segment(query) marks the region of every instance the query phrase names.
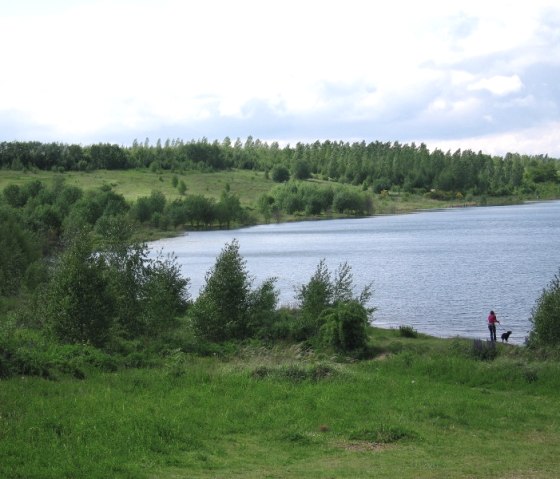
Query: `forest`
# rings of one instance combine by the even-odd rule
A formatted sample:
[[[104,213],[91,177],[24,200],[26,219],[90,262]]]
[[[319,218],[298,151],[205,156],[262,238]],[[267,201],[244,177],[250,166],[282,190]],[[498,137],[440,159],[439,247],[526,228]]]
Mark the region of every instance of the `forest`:
[[[535,184],[558,181],[558,160],[544,155],[523,155],[509,152],[504,156],[491,156],[480,151],[462,150],[444,152],[438,149],[431,151],[423,144],[401,144],[397,142],[356,142],[328,141],[281,146],[277,142],[268,143],[248,137],[243,143],[239,138],[234,143],[227,137],[221,142],[202,139],[185,142],[181,140],[168,140],[151,145],[147,138],[142,144],[135,140],[130,148],[112,144],[96,144],[88,146],[33,142],[0,142],[0,169],[33,169],[61,171],[84,171],[100,169],[118,170],[134,168],[145,168],[169,170],[193,169],[212,171],[234,168],[267,172],[279,181],[286,179],[286,171],[293,179],[306,179],[311,177],[370,188],[375,192],[397,188],[407,192],[428,192],[432,190],[479,195],[508,195],[520,191],[527,193],[535,190]]]

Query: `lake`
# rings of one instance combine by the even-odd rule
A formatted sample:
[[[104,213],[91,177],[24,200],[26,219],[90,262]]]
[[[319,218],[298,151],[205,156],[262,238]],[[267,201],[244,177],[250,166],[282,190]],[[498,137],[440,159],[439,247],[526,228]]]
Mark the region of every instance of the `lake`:
[[[182,236],[149,243],[151,250],[175,254],[184,275],[191,279],[190,293],[195,298],[204,282],[205,274],[213,265],[224,245],[236,238],[239,242],[241,255],[247,260],[247,268],[257,284],[271,276],[277,277],[281,304],[295,304],[295,289],[309,280],[320,260],[324,258],[331,272],[346,260],[351,267],[358,291],[367,283],[373,282],[374,293],[370,304],[378,309],[373,316],[373,325],[388,328],[409,325],[419,331],[441,337],[487,338],[486,316],[493,308],[502,324],[498,331],[513,330],[510,342],[522,344],[530,329],[529,316],[537,298],[560,269],[560,200],[511,206],[458,208],[402,215],[261,225],[237,230],[189,232]]]

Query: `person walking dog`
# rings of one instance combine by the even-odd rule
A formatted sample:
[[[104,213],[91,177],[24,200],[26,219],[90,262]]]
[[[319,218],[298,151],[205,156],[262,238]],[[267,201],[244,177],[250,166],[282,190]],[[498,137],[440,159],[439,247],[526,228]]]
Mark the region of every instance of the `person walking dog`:
[[[500,323],[497,319],[496,315],[494,311],[490,311],[490,313],[488,317],[488,328],[490,332],[491,341],[495,342],[497,341],[496,334],[496,323],[500,324]]]

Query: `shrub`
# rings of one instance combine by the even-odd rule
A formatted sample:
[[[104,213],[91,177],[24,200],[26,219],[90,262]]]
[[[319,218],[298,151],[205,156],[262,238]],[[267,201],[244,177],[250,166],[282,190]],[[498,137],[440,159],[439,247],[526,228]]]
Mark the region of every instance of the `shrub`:
[[[290,177],[290,173],[288,169],[286,167],[282,166],[274,166],[271,172],[271,177],[274,182],[282,183],[288,181]]]
[[[532,328],[528,340],[528,344],[533,347],[550,346],[560,346],[560,275],[555,275],[553,279],[543,291],[541,295],[537,300],[532,312],[530,320],[532,324]]]
[[[108,338],[112,315],[114,310],[114,302],[105,279],[105,263],[100,257],[93,254],[89,237],[83,234],[76,237],[75,241],[62,257],[46,294],[45,303],[45,318],[55,336],[66,342],[90,343],[97,346],[103,345]]]
[[[324,323],[321,329],[321,336],[323,343],[341,352],[347,352],[366,347],[368,337],[367,332],[368,318],[367,311],[364,306],[357,301],[354,300],[350,301],[337,303],[334,307],[323,312],[320,321]]]
[[[306,333],[306,339],[318,334],[326,319],[322,314],[325,310],[335,307],[338,303],[356,303],[362,306],[367,315],[372,314],[375,308],[365,308],[371,297],[371,284],[366,285],[358,296],[354,296],[354,285],[351,267],[346,263],[341,264],[332,276],[324,260],[320,260],[315,272],[308,283],[300,287],[298,291],[298,299],[301,313],[302,331]]]
[[[485,341],[478,339],[474,339],[472,345],[471,351],[471,355],[474,359],[481,360],[494,360],[497,356],[497,350],[495,342],[491,342]]]
[[[412,327],[410,326],[403,325],[399,326],[399,335],[402,337],[413,338],[417,338],[418,334],[416,330]]]

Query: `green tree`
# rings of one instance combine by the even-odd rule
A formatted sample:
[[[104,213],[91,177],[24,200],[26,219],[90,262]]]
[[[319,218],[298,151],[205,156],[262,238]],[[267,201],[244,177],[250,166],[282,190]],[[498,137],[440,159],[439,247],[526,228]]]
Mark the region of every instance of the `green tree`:
[[[333,205],[333,209],[339,213],[344,213],[363,214],[365,207],[364,197],[358,192],[345,189],[341,189],[334,194]]]
[[[232,222],[240,220],[243,215],[243,210],[238,196],[229,192],[228,184],[226,184],[226,188],[222,193],[219,201],[216,205],[216,217],[221,227],[224,225],[228,228],[230,228]]]
[[[160,254],[154,259],[144,263],[144,276],[140,284],[140,300],[141,320],[144,334],[156,335],[173,328],[178,314],[184,311],[189,299],[188,289],[189,279],[182,276],[175,257],[171,256],[164,257]]]
[[[93,253],[91,241],[87,234],[83,233],[76,236],[72,244],[62,256],[53,276],[45,298],[45,321],[57,338],[65,342],[84,343],[90,343],[96,346],[102,346],[108,341],[114,309],[114,300],[110,293],[105,277],[106,265],[102,257]]]
[[[320,315],[325,309],[329,308],[332,302],[333,288],[331,281],[330,273],[323,258],[319,263],[314,273],[307,284],[301,285],[297,296],[299,303],[303,329],[307,336],[313,336],[319,331],[320,325]]]
[[[308,162],[304,160],[300,160],[295,162],[292,169],[292,174],[293,178],[299,180],[303,180],[307,179],[311,177],[311,170],[310,166]]]
[[[537,300],[530,319],[532,327],[528,340],[529,345],[534,346],[560,346],[560,271],[544,290],[541,295]]]
[[[368,336],[367,332],[368,320],[368,313],[366,309],[359,301],[352,300],[336,303],[333,307],[326,310],[321,314],[321,338],[324,344],[331,347],[340,352],[347,352],[366,347]]]
[[[312,337],[317,335],[324,323],[325,319],[323,312],[340,304],[355,302],[361,305],[368,314],[372,314],[376,308],[366,306],[372,297],[372,285],[368,283],[356,297],[354,290],[355,286],[351,268],[346,262],[341,264],[332,275],[323,259],[319,263],[314,273],[307,284],[300,286],[297,296],[299,304],[302,323],[302,333],[307,337]]]
[[[280,165],[277,165],[272,168],[271,175],[271,177],[274,182],[282,183],[288,181],[290,178],[290,173],[288,169],[284,166]]]
[[[267,280],[257,291],[252,291],[252,281],[246,268],[246,262],[239,253],[239,242],[234,240],[223,248],[214,265],[207,273],[204,287],[190,311],[190,315],[196,332],[203,338],[214,341],[223,341],[229,339],[243,339],[253,336],[266,315],[272,314],[276,304],[277,297],[273,287],[273,279]]]
[[[27,201],[27,196],[20,186],[15,184],[10,184],[4,188],[3,193],[4,198],[8,205],[12,206],[14,208],[18,208],[24,206]]]
[[[8,208],[4,208],[0,207],[0,296],[5,295],[14,295],[18,293],[26,272],[33,263],[40,260],[41,254],[40,244],[35,235],[30,231],[25,229],[15,213]]]

